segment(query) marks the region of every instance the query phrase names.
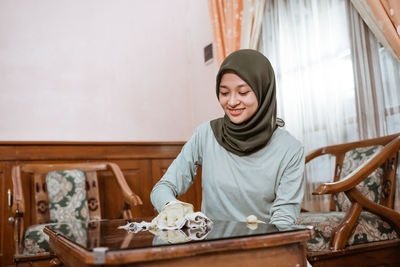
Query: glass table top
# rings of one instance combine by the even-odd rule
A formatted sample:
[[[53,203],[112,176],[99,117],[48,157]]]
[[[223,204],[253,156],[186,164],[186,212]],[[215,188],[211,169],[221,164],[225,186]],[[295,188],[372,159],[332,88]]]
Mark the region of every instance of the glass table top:
[[[155,247],[160,246],[165,246],[182,243],[211,241],[212,240],[217,240],[264,235],[268,235],[285,232],[300,231],[308,228],[299,225],[287,226],[277,226],[270,224],[259,224],[255,227],[250,227],[244,222],[213,221],[212,228],[205,231],[188,229],[161,231],[156,232],[149,230],[144,230],[134,233],[124,229],[117,228],[124,225],[130,221],[121,220],[109,220],[82,222],[58,223],[46,226],[56,233],[60,234],[79,245],[90,251],[97,247],[106,247],[110,250],[114,250]],[[139,222],[143,220],[132,220]]]

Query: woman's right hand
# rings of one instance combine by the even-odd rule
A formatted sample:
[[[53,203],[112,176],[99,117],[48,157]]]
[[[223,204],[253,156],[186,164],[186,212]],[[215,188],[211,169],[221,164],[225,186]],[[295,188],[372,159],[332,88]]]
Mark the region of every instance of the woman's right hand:
[[[152,227],[157,227],[159,228],[165,226],[172,228],[179,227],[179,224],[183,221],[186,216],[187,215],[194,212],[194,209],[192,204],[179,201],[173,201],[175,202],[171,202],[164,206],[164,207],[158,215],[152,221]]]

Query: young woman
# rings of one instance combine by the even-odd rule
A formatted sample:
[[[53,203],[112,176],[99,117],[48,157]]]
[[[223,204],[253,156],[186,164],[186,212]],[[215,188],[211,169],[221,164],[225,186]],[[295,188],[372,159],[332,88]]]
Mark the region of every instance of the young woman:
[[[261,220],[274,224],[294,224],[299,213],[304,192],[303,176],[304,168],[304,150],[302,145],[285,130],[277,127],[282,125],[283,121],[276,118],[276,107],[275,78],[273,69],[267,58],[255,50],[245,49],[234,52],[227,57],[222,64],[216,78],[216,91],[218,99],[225,113],[224,117],[200,125],[161,179],[154,187],[151,193],[151,200],[154,206],[160,213],[157,219],[166,221],[168,225],[172,226],[189,212],[193,212],[193,206],[187,203],[179,202],[176,198],[187,191],[195,179],[197,166],[202,166],[202,212],[212,220],[243,221],[251,214],[255,215]]]

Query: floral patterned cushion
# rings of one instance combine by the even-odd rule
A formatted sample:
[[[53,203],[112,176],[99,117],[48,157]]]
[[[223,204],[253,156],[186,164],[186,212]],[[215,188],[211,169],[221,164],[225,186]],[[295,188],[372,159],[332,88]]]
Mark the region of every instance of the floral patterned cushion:
[[[34,225],[27,228],[24,235],[24,250],[23,252],[24,256],[41,254],[49,252],[49,237],[43,232],[43,228],[47,225],[54,225],[55,228],[61,232],[71,240],[81,245],[85,245],[87,236],[87,223],[82,221],[82,222],[67,223],[57,224],[46,224]]]
[[[311,212],[307,212],[301,214],[297,221],[298,224],[305,225],[310,225],[314,227],[315,233],[315,237],[307,242],[307,249],[310,251],[314,251],[329,250],[329,243],[332,232],[344,217],[345,212],[321,212],[317,213]],[[399,238],[392,227],[378,216],[366,211],[362,212],[353,232],[347,242],[346,246],[354,245],[371,242],[372,242]]]
[[[39,225],[34,225],[26,229],[24,236],[24,255],[37,254],[44,253],[49,251],[49,238],[43,231],[45,224],[41,224]]]
[[[64,171],[54,171],[47,174],[46,178],[50,207],[49,209],[51,222],[68,222],[77,220],[80,221],[87,221],[89,217],[85,185],[86,177],[85,172],[78,170],[68,170]]]
[[[371,147],[358,148],[347,152],[344,159],[341,174],[341,178],[343,178],[358,168],[362,164],[366,161],[370,159],[374,154],[379,152],[382,148],[382,146],[373,146]],[[356,187],[363,195],[372,201],[379,203],[381,193],[382,189],[382,185],[383,169],[378,167],[372,174],[359,184]],[[336,207],[337,211],[347,211],[352,203],[343,192],[342,192],[332,196],[336,203]]]

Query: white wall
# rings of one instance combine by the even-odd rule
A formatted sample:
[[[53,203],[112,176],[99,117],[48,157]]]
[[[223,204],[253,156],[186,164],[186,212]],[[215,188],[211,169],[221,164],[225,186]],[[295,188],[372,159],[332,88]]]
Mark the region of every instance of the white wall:
[[[58,0],[1,0],[0,8],[0,140],[119,141],[185,141],[192,135],[195,125],[222,115],[215,94],[215,75],[217,71],[216,59],[209,65],[203,64],[203,47],[212,41],[212,32],[207,3],[203,0],[190,1],[184,0],[113,0]]]

